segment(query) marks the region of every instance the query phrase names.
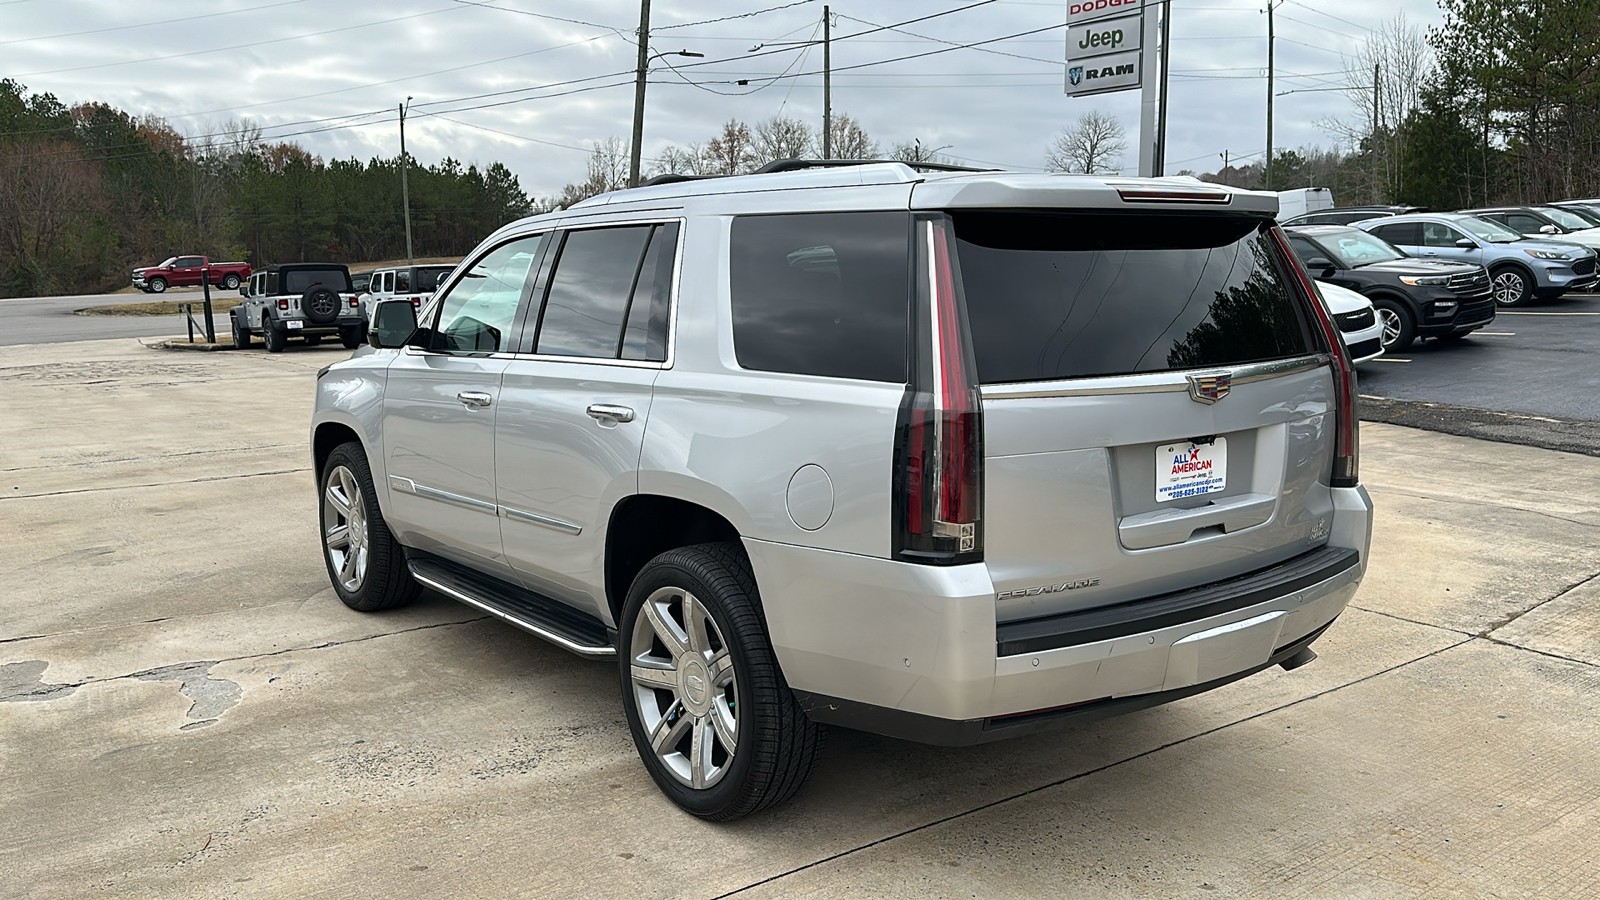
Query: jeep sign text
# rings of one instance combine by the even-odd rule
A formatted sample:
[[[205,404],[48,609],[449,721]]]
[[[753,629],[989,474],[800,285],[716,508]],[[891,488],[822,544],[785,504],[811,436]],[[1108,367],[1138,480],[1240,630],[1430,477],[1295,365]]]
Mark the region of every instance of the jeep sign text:
[[[1067,56],[1072,65],[1077,65],[1092,57],[1141,49],[1142,29],[1142,18],[1137,14],[1069,26],[1067,41]]]

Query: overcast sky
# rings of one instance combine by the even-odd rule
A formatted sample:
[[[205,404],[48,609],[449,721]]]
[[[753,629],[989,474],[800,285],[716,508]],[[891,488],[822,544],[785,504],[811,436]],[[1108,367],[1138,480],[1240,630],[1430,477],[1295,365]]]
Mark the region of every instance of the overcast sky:
[[[188,135],[203,134],[243,117],[326,158],[393,156],[398,150],[396,104],[414,96],[406,125],[408,150],[425,165],[450,156],[467,163],[505,162],[531,194],[551,194],[581,177],[591,142],[630,133],[639,4],[630,0],[0,0],[0,74],[69,103],[100,100],[137,115],[157,114]],[[1138,91],[1070,100],[1063,91],[1066,2],[1002,0],[854,39],[849,35],[969,5],[972,0],[833,0],[833,108],[854,116],[884,147],[916,138],[961,161],[1039,170],[1050,138],[1094,107],[1119,117],[1133,137],[1139,129]],[[704,142],[730,117],[752,124],[780,112],[820,125],[822,48],[784,45],[819,38],[823,4],[812,0],[656,0],[652,12],[652,50],[703,52],[704,59],[670,58],[679,72],[653,62],[643,145],[648,158],[670,143]],[[1233,159],[1258,159],[1265,145],[1266,23],[1262,0],[1173,0],[1168,169],[1216,170],[1226,149]],[[1286,0],[1276,15],[1278,91],[1329,87],[1365,35],[1400,14],[1425,27],[1441,21],[1434,0]],[[1281,148],[1335,142],[1318,122],[1352,115],[1349,98],[1337,91],[1306,91],[1278,97],[1274,144]],[[1024,35],[963,50],[950,45]],[[1138,159],[1131,148],[1124,163],[1132,174]],[[942,50],[921,58],[874,63]]]

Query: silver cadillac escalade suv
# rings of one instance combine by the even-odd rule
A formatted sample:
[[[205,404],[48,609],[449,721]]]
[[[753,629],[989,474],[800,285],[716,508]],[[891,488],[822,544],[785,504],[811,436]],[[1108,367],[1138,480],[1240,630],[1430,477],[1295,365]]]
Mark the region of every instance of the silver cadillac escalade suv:
[[[428,587],[586,657],[616,659],[625,713],[647,772],[676,804],[705,819],[735,819],[791,797],[808,776],[829,724],[944,745],[972,744],[1141,708],[1202,692],[1275,665],[1296,668],[1350,600],[1366,569],[1372,507],[1357,475],[1356,377],[1337,330],[1276,225],[1276,197],[1192,182],[784,161],[754,175],[701,179],[671,176],[503,227],[474,250],[419,313],[404,299],[375,306],[367,349],[320,372],[311,438],[327,567],[338,596],[357,611],[398,607]]]

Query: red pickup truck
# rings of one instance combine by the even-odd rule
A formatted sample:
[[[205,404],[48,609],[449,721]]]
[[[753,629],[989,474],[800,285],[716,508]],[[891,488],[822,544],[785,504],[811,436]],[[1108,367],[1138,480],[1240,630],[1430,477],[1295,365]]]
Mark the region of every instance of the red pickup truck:
[[[202,272],[207,272],[209,283],[233,290],[250,277],[252,270],[247,262],[212,262],[205,256],[173,256],[156,266],[136,268],[132,274],[131,282],[133,286],[147,293],[163,293],[168,287],[197,286],[201,284]]]

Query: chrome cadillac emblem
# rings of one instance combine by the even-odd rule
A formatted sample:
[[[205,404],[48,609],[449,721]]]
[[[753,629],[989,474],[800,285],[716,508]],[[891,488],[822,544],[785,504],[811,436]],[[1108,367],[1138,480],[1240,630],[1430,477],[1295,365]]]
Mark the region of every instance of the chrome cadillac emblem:
[[[685,689],[691,703],[698,704],[704,702],[706,691],[705,682],[698,674],[688,674],[685,679]]]
[[[1231,374],[1227,373],[1209,375],[1188,375],[1189,387],[1189,394],[1194,401],[1206,404],[1213,404],[1228,394],[1231,388]]]

